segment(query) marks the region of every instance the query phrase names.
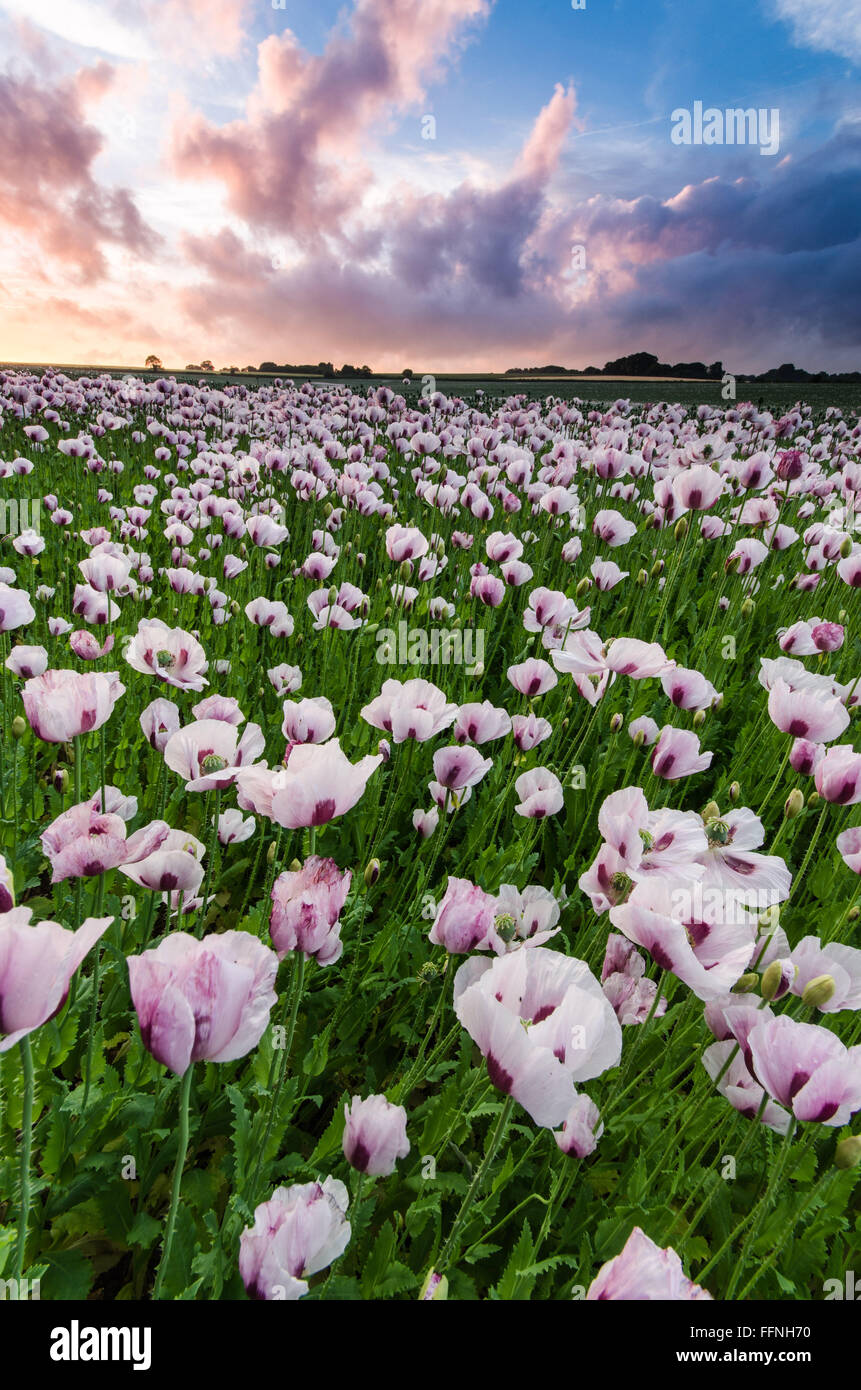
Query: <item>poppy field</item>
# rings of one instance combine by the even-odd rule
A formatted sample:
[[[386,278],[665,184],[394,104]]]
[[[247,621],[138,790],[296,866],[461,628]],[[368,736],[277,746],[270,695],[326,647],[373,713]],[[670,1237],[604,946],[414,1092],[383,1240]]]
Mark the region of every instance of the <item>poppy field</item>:
[[[369,385],[227,384],[43,371],[0,371],[0,669],[0,1277],[6,1296],[64,1300],[815,1300],[840,1297],[859,1254],[861,1145],[861,751],[861,419],[849,405],[702,405],[437,392]]]

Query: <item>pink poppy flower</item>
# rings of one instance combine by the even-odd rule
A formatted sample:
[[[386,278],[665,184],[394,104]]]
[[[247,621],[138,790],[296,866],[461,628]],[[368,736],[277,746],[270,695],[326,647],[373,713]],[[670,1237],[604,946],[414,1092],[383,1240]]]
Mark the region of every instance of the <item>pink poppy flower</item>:
[[[466,879],[450,876],[445,894],[439,906],[428,937],[432,944],[442,946],[451,954],[467,954],[473,950],[502,952],[505,946],[496,933],[495,920],[498,909],[495,898]]]
[[[537,1124],[553,1128],[564,1123],[577,1097],[573,1082],[591,1080],[619,1062],[622,1044],[621,1027],[597,980],[583,962],[540,946],[496,957],[493,961],[473,956],[460,967],[455,978],[454,995],[455,1013],[486,1059],[489,1078],[498,1089],[517,1100]]]
[[[346,1218],[349,1201],[347,1187],[339,1180],[327,1176],[323,1181],[277,1188],[269,1201],[256,1207],[254,1225],[244,1229],[240,1238],[239,1270],[249,1297],[256,1300],[296,1301],[308,1292],[307,1279],[340,1257],[350,1240],[351,1228]]]
[[[751,1074],[748,1063],[733,1037],[728,1040],[719,1040],[705,1049],[701,1060],[709,1076],[717,1085],[718,1092],[726,1098],[732,1107],[745,1117],[752,1120],[759,1116],[760,1122],[780,1134],[786,1135],[791,1121],[789,1113],[781,1106],[766,1097],[764,1089]],[[753,1022],[761,1021],[763,1015],[753,1012]],[[760,1001],[753,999],[754,1006]]]
[[[158,1061],[180,1076],[196,1061],[231,1061],[242,1057],[257,1046],[269,1022],[270,1011],[276,1000],[274,986],[278,965],[277,955],[250,933],[233,930],[199,939],[177,930],[163,939],[156,948],[128,958],[130,989],[145,1046]]]
[[[648,952],[659,966],[678,976],[705,1002],[729,991],[747,968],[755,936],[753,921],[744,914],[722,914],[730,919],[722,921],[720,913],[699,913],[696,896],[682,890],[673,890],[665,880],[652,877],[636,884],[625,902],[611,907],[609,913],[612,924],[630,940]]]
[[[428,552],[428,541],[419,529],[395,524],[387,529],[385,539],[386,550],[390,560],[400,563],[405,560],[419,558]]]
[[[125,650],[124,655],[127,662],[137,671],[154,676],[177,689],[199,691],[208,684],[204,674],[208,667],[204,649],[193,635],[181,629],[170,629],[159,619],[140,620],[136,634]]]
[[[380,695],[360,710],[361,717],[374,727],[392,735],[393,740],[397,745],[411,738],[423,743],[450,726],[457,714],[457,705],[447,702],[445,694],[431,682],[421,679],[413,679],[403,682],[393,679],[384,681]]]
[[[848,744],[842,744],[828,749],[814,772],[814,783],[819,794],[827,801],[842,805],[853,805],[861,802],[861,756]]]
[[[836,846],[846,864],[852,871],[861,874],[861,827],[852,827],[839,834],[836,841]]]
[[[597,1106],[584,1094],[576,1094],[574,1101],[563,1123],[561,1130],[554,1134],[557,1145],[562,1152],[568,1155],[583,1158],[588,1157],[596,1148],[604,1129]]]
[[[113,868],[145,858],[159,847],[169,832],[169,827],[165,821],[155,821],[127,838],[125,821],[117,814],[101,814],[91,802],[85,802],[74,806],[60,815],[40,836],[42,847],[52,866],[52,882],[57,883],[69,878],[97,876]]]
[[[406,1134],[407,1113],[402,1106],[392,1104],[382,1095],[372,1095],[366,1098],[353,1096],[351,1104],[344,1107],[346,1121],[342,1141],[343,1152],[350,1165],[359,1172],[375,1176],[387,1176],[395,1171],[397,1161],[406,1157],[411,1149]]]
[[[0,1053],[7,1051],[19,1041],[56,1015],[64,1005],[72,977],[86,955],[113,922],[113,917],[87,919],[74,932],[52,921],[31,922],[31,908],[19,907],[0,914],[0,1035]]]
[[[666,724],[662,729],[652,754],[651,765],[656,776],[669,780],[677,780],[705,770],[710,766],[713,756],[712,752],[701,753],[699,737],[693,732],[674,728]]]
[[[36,615],[27,593],[2,582],[0,586],[0,632],[6,632],[27,625],[34,621]]]
[[[115,704],[125,690],[116,673],[79,673],[69,670],[48,670],[43,674],[28,680],[21,691],[25,713],[34,733],[45,742],[62,743],[103,726],[111,716]]]
[[[711,1296],[705,1289],[685,1277],[680,1258],[672,1248],[661,1249],[638,1227],[634,1227],[620,1255],[604,1264],[590,1285],[586,1295],[587,1301],[694,1301],[711,1300]]]
[[[482,702],[466,704],[459,708],[453,731],[453,736],[458,744],[469,742],[479,745],[489,741],[503,737],[511,731],[511,718],[505,709],[495,707],[488,699]]]
[[[321,743],[328,739],[335,731],[336,721],[331,702],[325,697],[312,697],[296,701],[285,701],[283,707],[282,733],[289,743],[299,744],[312,743]]]
[[[468,787],[472,787],[482,780],[493,764],[490,758],[483,758],[475,747],[468,746],[455,746],[438,749],[433,758],[434,773],[439,783],[453,792],[459,792]]]
[[[558,677],[552,667],[541,658],[530,658],[522,663],[509,666],[506,673],[509,681],[516,690],[531,700],[553,688],[558,682]]]
[[[178,706],[170,700],[158,698],[146,706],[139,718],[141,728],[150,745],[158,752],[163,752],[168,740],[172,734],[180,729],[180,716]]]
[[[824,690],[816,688],[793,690],[782,680],[777,680],[769,692],[768,705],[769,716],[777,728],[795,738],[824,744],[832,741],[844,732],[850,721],[849,713],[842,703]]]
[[[515,808],[516,813],[526,818],[535,819],[557,814],[563,808],[564,802],[563,790],[558,778],[548,768],[536,767],[522,774],[515,780],[515,789],[520,802]]]
[[[552,735],[552,726],[546,719],[536,716],[533,711],[526,715],[514,715],[511,720],[511,725],[514,741],[519,750],[523,752],[528,752]]]
[[[847,1049],[835,1034],[818,1025],[798,1022],[784,1015],[757,1024],[750,1032],[748,1042],[755,1077],[771,1096],[801,1121],[823,1123],[832,1127],[844,1126],[861,1106],[861,1045]]]
[[[44,674],[48,666],[48,654],[44,647],[40,646],[18,645],[14,646],[4,665],[16,676],[22,679],[29,679]]]
[[[846,1009],[856,1010],[861,1008],[861,950],[836,942],[822,944],[816,936],[805,936],[792,950],[789,959],[793,969],[789,990],[800,998],[811,981],[824,976],[830,977],[833,983],[833,992],[830,998],[818,1005],[820,1011],[830,1013]]]
[[[205,719],[191,723],[170,736],[165,746],[163,755],[167,766],[184,778],[188,791],[207,791],[232,785],[239,771],[254,763],[265,749],[265,740],[259,725],[249,722],[240,736],[236,726],[219,719]]]
[[[382,754],[368,755],[353,765],[341,750],[339,739],[333,738],[322,744],[295,745],[291,748],[286,767],[274,775],[271,812],[273,820],[286,828],[293,829],[322,825],[352,809],[362,797],[370,777],[383,761]],[[240,786],[244,774],[239,775]]]
[[[718,693],[713,685],[696,670],[690,670],[680,667],[675,667],[661,676],[662,690],[676,707],[686,710],[708,709],[717,697]]]
[[[270,935],[280,960],[293,951],[299,950],[322,966],[334,964],[342,954],[339,917],[346,901],[352,878],[351,871],[341,872],[334,860],[314,855],[308,857],[299,871],[286,871],[276,878],[271,894],[272,906],[269,922]]]

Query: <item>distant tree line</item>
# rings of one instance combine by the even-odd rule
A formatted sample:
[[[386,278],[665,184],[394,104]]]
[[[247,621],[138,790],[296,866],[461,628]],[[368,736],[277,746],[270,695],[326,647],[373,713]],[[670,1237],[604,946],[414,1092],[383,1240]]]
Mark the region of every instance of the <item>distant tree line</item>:
[[[345,363],[340,369],[336,369],[331,362],[321,362],[317,364],[277,364],[269,361],[261,363],[259,370],[261,373],[285,376],[314,376],[326,379],[351,378],[370,378],[373,374],[372,370],[367,364],[358,367]]]
[[[698,361],[672,364],[662,362],[652,353],[638,352],[607,362],[603,368],[589,366],[581,370],[552,365],[541,367],[507,369],[506,376],[562,376],[569,375],[625,377],[670,377],[720,381],[725,369],[721,360],[708,365]],[[811,373],[788,363],[759,374],[733,373],[738,381],[771,383],[788,382],[815,382],[852,383],[861,382],[861,372],[824,373]]]

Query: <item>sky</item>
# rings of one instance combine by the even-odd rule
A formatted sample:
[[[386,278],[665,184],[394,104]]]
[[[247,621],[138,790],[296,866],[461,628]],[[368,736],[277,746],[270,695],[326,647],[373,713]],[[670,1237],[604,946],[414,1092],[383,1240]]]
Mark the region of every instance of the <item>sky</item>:
[[[330,361],[387,371],[488,371],[551,364],[577,369],[640,350],[666,361],[721,360],[729,372],[761,371],[788,361],[811,370],[858,370],[861,358],[861,0],[421,0],[0,0],[0,360],[140,366],[151,352],[172,369],[210,359],[216,367]],[[732,110],[754,112],[736,126]]]

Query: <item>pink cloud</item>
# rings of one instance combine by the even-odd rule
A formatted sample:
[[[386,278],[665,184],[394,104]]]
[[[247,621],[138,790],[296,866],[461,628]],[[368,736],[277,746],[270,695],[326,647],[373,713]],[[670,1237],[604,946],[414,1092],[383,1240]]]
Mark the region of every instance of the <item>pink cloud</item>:
[[[255,226],[286,232],[304,241],[334,227],[355,204],[372,176],[359,155],[365,138],[375,126],[423,100],[428,80],[434,76],[464,27],[489,13],[489,0],[373,0],[359,0],[347,23],[332,34],[321,56],[305,53],[290,30],[264,40],[258,49],[259,77],[245,118],[217,128],[198,113],[175,123],[170,151],[176,171],[187,178],[213,178],[224,183],[230,209]]]
[[[82,104],[103,93],[114,74],[108,63],[102,63],[43,89],[32,79],[0,76],[0,120],[4,137],[0,145],[0,222],[27,234],[45,252],[76,268],[83,280],[96,280],[105,273],[104,246],[112,243],[141,256],[150,255],[157,239],[142,219],[130,192],[124,188],[104,188],[93,177],[92,166],[103,145],[103,136],[83,118]]]

